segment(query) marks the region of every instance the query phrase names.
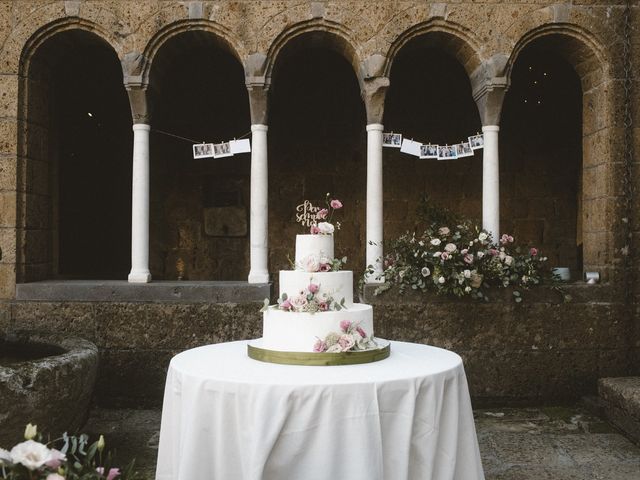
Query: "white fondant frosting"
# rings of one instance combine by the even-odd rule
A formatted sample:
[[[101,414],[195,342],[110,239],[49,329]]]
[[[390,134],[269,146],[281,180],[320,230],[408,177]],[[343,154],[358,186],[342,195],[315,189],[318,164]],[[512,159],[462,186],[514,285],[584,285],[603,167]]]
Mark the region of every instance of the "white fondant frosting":
[[[333,235],[317,234],[296,235],[296,243],[295,258],[296,268],[310,255],[314,255],[318,262],[322,257],[326,257],[331,261],[334,257],[334,240]]]
[[[340,321],[345,320],[358,322],[367,335],[373,335],[373,311],[371,305],[359,304],[353,304],[352,308],[347,310],[313,313],[293,313],[271,308],[263,313],[263,334],[262,347],[271,350],[299,352],[312,352],[314,345],[318,338],[324,339],[329,332],[340,332]]]
[[[343,297],[345,300],[345,307],[350,308],[353,304],[353,273],[349,271],[325,272],[316,272],[314,273],[296,270],[294,271],[280,271],[279,278],[279,293],[281,298],[284,292],[291,298],[297,295],[312,283],[318,285],[319,289],[316,298],[324,298],[330,295],[335,301],[340,302]]]

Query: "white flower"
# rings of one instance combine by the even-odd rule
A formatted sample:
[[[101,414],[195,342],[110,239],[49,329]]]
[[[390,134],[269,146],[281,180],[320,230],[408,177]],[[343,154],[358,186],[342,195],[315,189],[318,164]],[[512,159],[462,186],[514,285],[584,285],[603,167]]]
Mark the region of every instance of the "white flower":
[[[321,234],[333,234],[335,229],[333,225],[327,222],[321,222],[317,226]]]
[[[38,442],[32,440],[28,440],[14,446],[11,451],[11,458],[13,463],[20,463],[28,469],[32,471],[42,467],[45,463],[51,459],[51,451],[44,445]]]
[[[471,271],[467,269],[463,271],[464,278],[468,279],[471,278]]]
[[[424,242],[422,241],[420,241],[418,242],[419,246],[423,247],[424,246]]]
[[[449,253],[452,253],[456,251],[457,250],[457,246],[456,245],[452,243],[448,243],[445,247],[445,251]]]
[[[12,458],[10,452],[4,449],[0,448],[0,466],[7,465],[12,463]]]
[[[50,473],[46,478],[45,480],[65,480],[65,477],[62,476],[57,473]]]
[[[442,276],[438,278],[438,282],[441,284],[444,284],[445,282],[445,278]]]
[[[433,255],[433,257],[440,257],[442,254],[442,252],[438,252],[440,251],[436,252]]]
[[[425,277],[429,276],[430,274],[431,273],[429,268],[427,267],[423,267],[421,271],[422,275]]]
[[[442,235],[448,235],[450,233],[450,229],[447,227],[441,227],[438,231],[439,234]]]
[[[503,252],[505,251],[500,251],[498,255],[499,259],[502,261],[504,261],[507,255]]]
[[[25,430],[24,435],[25,440],[31,440],[35,438],[37,434],[37,425],[33,425],[29,422],[26,426]]]
[[[430,241],[431,245],[435,246],[439,246],[441,244],[441,240],[437,238],[435,238]]]
[[[467,293],[471,292],[472,288],[470,286],[466,286],[468,287],[465,287],[464,291]]]
[[[508,255],[504,257],[504,263],[509,266],[512,265],[514,258]]]
[[[486,239],[487,241],[488,236],[485,232],[481,232],[478,236],[478,240],[481,240],[479,241],[484,242]]]
[[[311,254],[301,260],[300,265],[303,271],[310,272],[317,272],[320,268],[320,264],[318,260],[315,255]]]
[[[479,259],[483,258],[484,254],[484,252],[480,251],[478,251],[477,254],[477,258]]]

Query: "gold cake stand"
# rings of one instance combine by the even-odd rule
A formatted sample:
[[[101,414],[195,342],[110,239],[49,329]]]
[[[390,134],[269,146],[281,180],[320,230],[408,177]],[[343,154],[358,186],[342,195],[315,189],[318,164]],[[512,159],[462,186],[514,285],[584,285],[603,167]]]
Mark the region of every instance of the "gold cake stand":
[[[319,366],[328,366],[362,364],[376,362],[388,358],[390,354],[390,342],[384,339],[374,338],[379,347],[367,350],[335,353],[320,352],[299,352],[281,351],[266,349],[261,347],[261,339],[255,340],[248,344],[248,356],[255,360],[271,363],[290,365]]]

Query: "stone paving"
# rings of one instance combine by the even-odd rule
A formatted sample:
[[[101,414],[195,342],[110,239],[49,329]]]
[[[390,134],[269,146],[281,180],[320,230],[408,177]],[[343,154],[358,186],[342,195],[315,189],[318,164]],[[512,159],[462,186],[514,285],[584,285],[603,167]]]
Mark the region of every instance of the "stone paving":
[[[640,449],[603,420],[590,414],[578,407],[541,407],[480,410],[475,411],[477,431],[487,480],[640,480]],[[111,447],[117,449],[116,458],[121,464],[135,456],[139,470],[152,480],[157,453],[160,419],[160,410],[115,410],[95,409],[92,414],[84,431],[93,434],[104,433]]]

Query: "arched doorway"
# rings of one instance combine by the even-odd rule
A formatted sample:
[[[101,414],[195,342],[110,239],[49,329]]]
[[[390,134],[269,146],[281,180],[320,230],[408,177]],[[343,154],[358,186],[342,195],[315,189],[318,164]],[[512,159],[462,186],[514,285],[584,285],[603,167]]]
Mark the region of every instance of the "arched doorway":
[[[481,123],[477,107],[472,97],[469,78],[461,63],[454,55],[451,46],[457,44],[451,36],[443,33],[428,33],[409,40],[396,54],[390,72],[390,86],[385,103],[384,121],[385,131],[402,133],[405,138],[425,143],[448,145],[468,141],[468,136],[481,132]],[[430,207],[443,208],[480,222],[482,208],[482,150],[476,150],[475,155],[452,160],[421,159],[392,148],[384,148],[384,159],[385,239],[389,240],[397,237],[419,223],[422,200],[427,197]]]
[[[249,214],[250,154],[243,154],[222,158],[194,159],[190,141],[166,135],[162,131],[194,140],[216,143],[242,136],[250,130],[249,105],[242,66],[226,44],[209,32],[192,30],[172,37],[163,44],[153,60],[150,75],[153,108],[151,145],[150,268],[154,279],[225,280],[245,280],[249,267]]]
[[[130,265],[131,171],[131,116],[127,97],[123,84],[121,65],[115,51],[98,35],[82,30],[67,30],[50,37],[29,56],[23,84],[23,111],[25,122],[24,136],[21,144],[24,167],[19,173],[26,192],[18,211],[24,216],[19,259],[19,281],[41,280],[46,278],[125,279]]]
[[[329,192],[344,203],[344,208],[336,218],[343,226],[336,234],[336,256],[348,256],[347,268],[361,273],[365,255],[366,141],[364,108],[357,79],[352,65],[343,53],[350,50],[342,39],[324,32],[312,32],[293,39],[279,53],[273,71],[270,96],[269,147],[269,222],[270,268],[272,272],[289,268],[288,256],[292,256],[296,234],[309,232],[295,222],[295,207],[306,199],[315,204],[322,203]]]
[[[536,245],[548,259],[551,266],[569,267],[576,278],[580,278],[583,264],[583,177],[582,146],[583,134],[582,115],[583,95],[580,78],[572,66],[563,56],[563,36],[552,36],[532,42],[520,52],[511,72],[511,84],[504,101],[501,129],[501,225],[521,240]]]

